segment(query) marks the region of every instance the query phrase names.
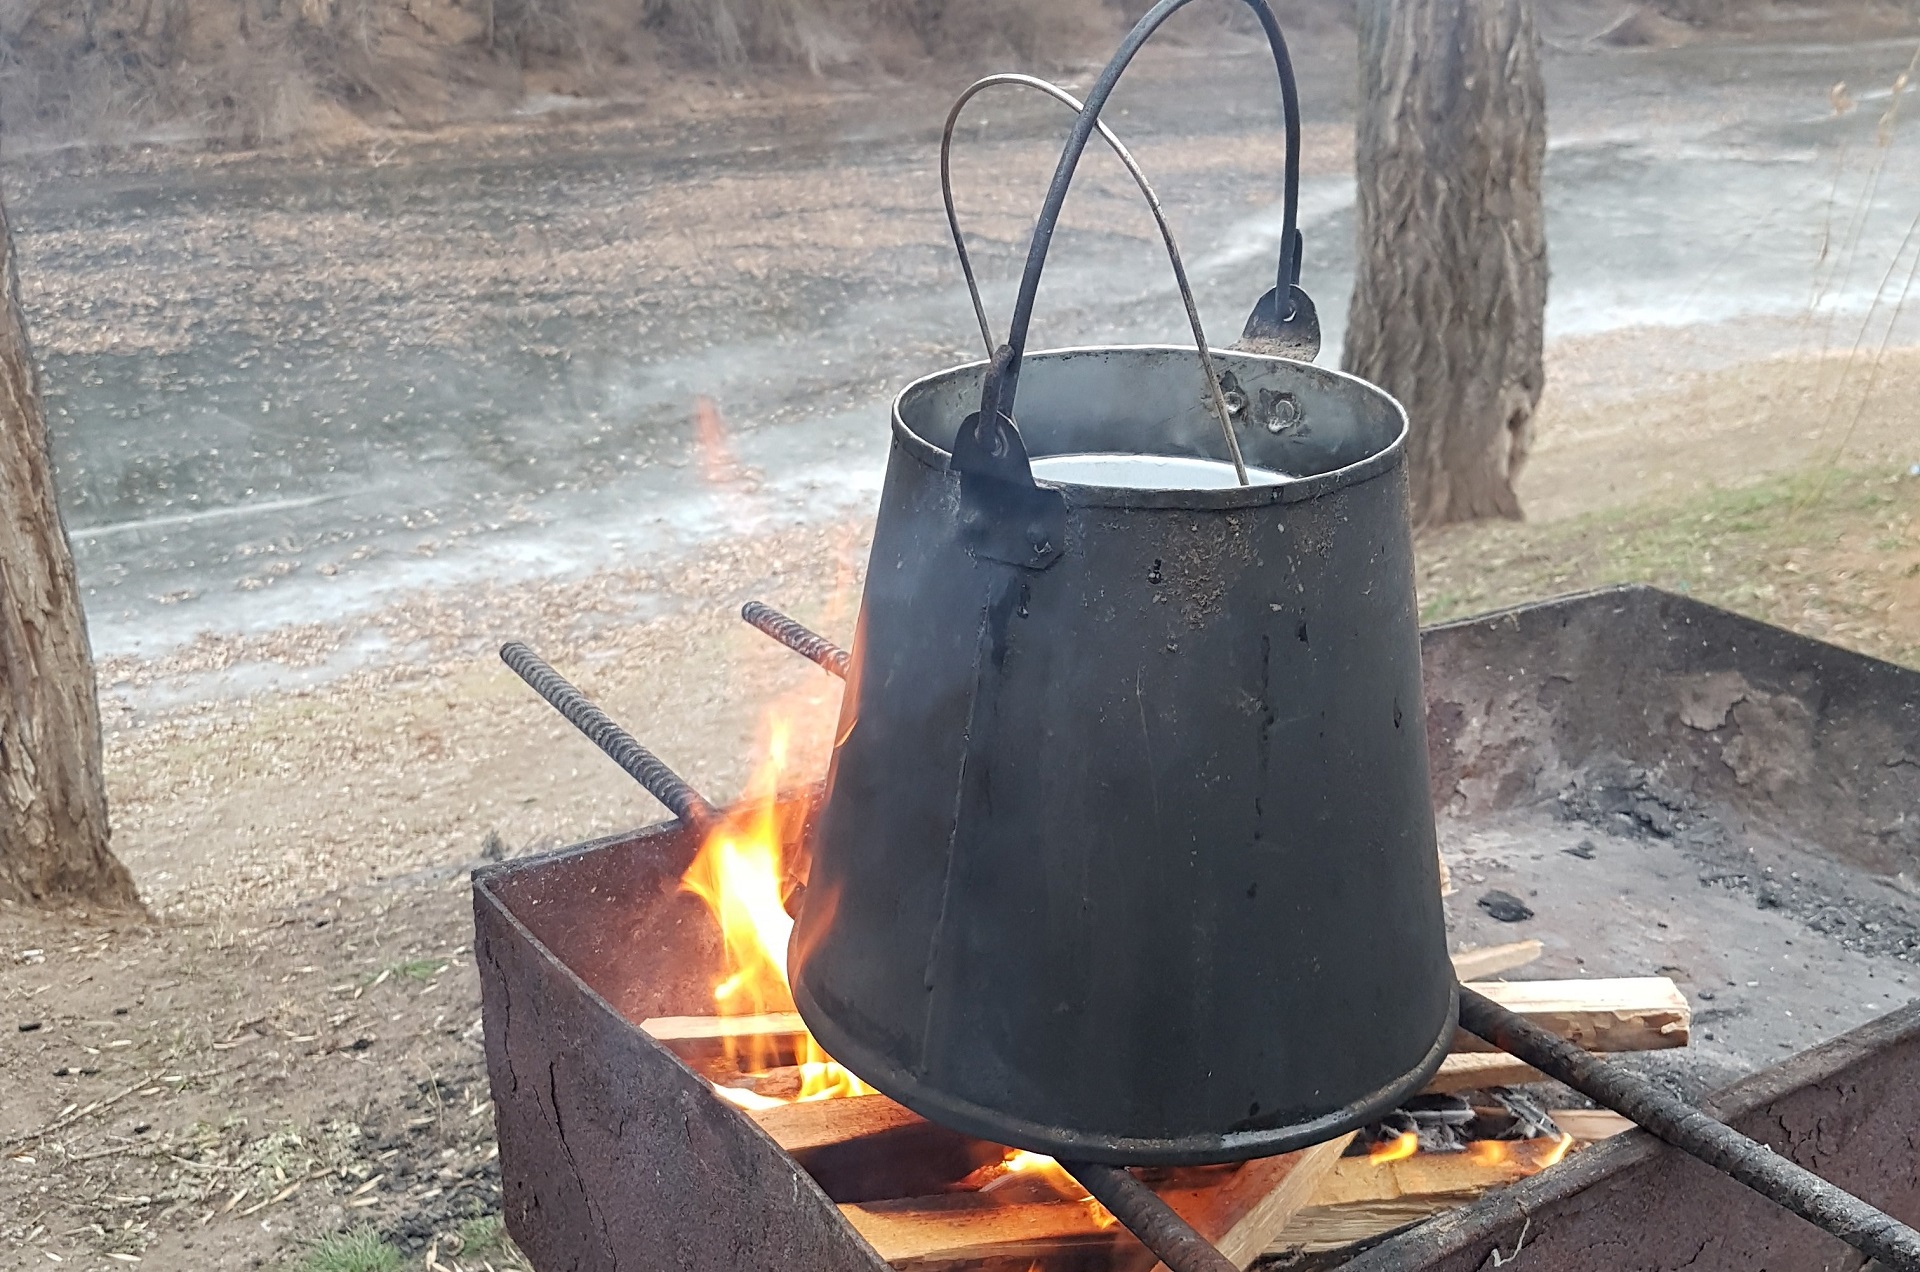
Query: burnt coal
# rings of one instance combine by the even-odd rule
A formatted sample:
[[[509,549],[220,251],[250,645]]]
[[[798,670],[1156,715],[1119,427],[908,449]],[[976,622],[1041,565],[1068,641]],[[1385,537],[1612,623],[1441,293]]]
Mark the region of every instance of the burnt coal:
[[[1534,911],[1519,898],[1508,892],[1496,889],[1487,892],[1479,898],[1478,905],[1497,921],[1510,923],[1528,920],[1534,917]]]

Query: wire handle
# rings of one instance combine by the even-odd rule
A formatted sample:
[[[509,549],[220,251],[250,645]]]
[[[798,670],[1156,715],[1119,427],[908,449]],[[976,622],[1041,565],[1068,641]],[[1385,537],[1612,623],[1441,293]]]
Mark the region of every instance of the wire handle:
[[[1210,403],[1215,412],[1240,486],[1250,484],[1247,469],[1232,424],[1232,420],[1179,249],[1158,197],[1137,160],[1103,121],[1098,121],[1095,128],[1130,174],[1146,201],[1160,232],[1192,330]],[[1026,74],[1002,73],[984,77],[966,88],[951,108],[943,130],[940,154],[942,195],[949,226],[988,358],[994,357],[995,347],[966,244],[958,221],[950,172],[951,145],[959,116],[969,101],[986,88],[1005,84],[1038,89],[1077,113],[1083,110],[1083,104],[1058,84]]]
[[[996,350],[984,380],[980,412],[963,423],[954,448],[954,462],[964,475],[976,464],[982,477],[1026,470],[1026,456],[1013,416],[1020,370],[1039,282],[1064,202],[1080,159],[1119,78],[1143,45],[1169,17],[1192,0],[1160,0],[1134,26],[1090,90],[1057,165],[1033,232],[1006,343]],[[1244,0],[1261,24],[1268,39],[1280,82],[1286,143],[1283,183],[1283,225],[1273,300],[1279,320],[1289,317],[1298,255],[1297,234],[1300,157],[1300,121],[1297,88],[1284,36],[1267,0]]]

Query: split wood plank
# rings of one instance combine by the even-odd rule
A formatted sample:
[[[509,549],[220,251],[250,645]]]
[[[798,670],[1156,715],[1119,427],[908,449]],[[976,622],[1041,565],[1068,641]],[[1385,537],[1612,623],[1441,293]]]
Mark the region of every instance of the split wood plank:
[[[752,1044],[750,1054],[770,1065],[790,1064],[798,1060],[798,1039],[808,1031],[797,1011],[734,1016],[681,1016],[652,1018],[642,1022],[641,1029],[696,1067],[713,1064],[728,1054],[729,1045]]]
[[[1545,1139],[1503,1142],[1496,1152],[1421,1153],[1399,1161],[1374,1162],[1363,1156],[1342,1158],[1321,1182],[1311,1201],[1317,1207],[1413,1197],[1450,1197],[1457,1200],[1474,1198],[1488,1190],[1534,1175],[1561,1154],[1560,1141]]]
[[[1663,977],[1510,982],[1476,981],[1470,987],[1544,1028],[1588,1050],[1602,1052],[1656,1050],[1687,1045],[1690,1038],[1691,1007],[1672,979]],[[656,1040],[690,1058],[717,1053],[728,1040],[801,1035],[806,1027],[797,1012],[732,1017],[716,1016],[657,1017],[643,1022],[641,1028]],[[1463,1033],[1454,1043],[1457,1052],[1488,1052],[1488,1045]]]
[[[1537,1173],[1560,1155],[1558,1140],[1540,1139],[1497,1142],[1498,1147],[1452,1153],[1422,1153],[1398,1161],[1374,1162],[1363,1156],[1343,1157],[1322,1179],[1311,1199],[1312,1206],[1325,1206],[1398,1200],[1413,1197],[1472,1197]],[[1549,1110],[1548,1117],[1579,1145],[1594,1143],[1635,1128],[1630,1120],[1608,1110]]]
[[[1423,1089],[1422,1094],[1448,1094],[1464,1091],[1506,1086],[1519,1086],[1544,1081],[1544,1076],[1522,1061],[1503,1052],[1482,1051],[1452,1054],[1444,1058],[1438,1071]]]
[[[1003,1148],[925,1120],[883,1095],[869,1095],[795,1103],[745,1112],[806,1170],[836,1203],[878,1201],[938,1192],[980,1167],[1003,1160]]]
[[[1283,1258],[1299,1254],[1330,1254],[1363,1242],[1370,1242],[1459,1205],[1459,1198],[1426,1198],[1416,1197],[1336,1206],[1311,1206],[1303,1208],[1293,1222],[1273,1242],[1266,1254]]]
[[[931,1272],[1005,1264],[1020,1269],[1062,1250],[1133,1240],[1089,1199],[1022,1203],[1003,1202],[990,1193],[968,1192],[865,1204],[841,1204],[840,1210],[854,1228],[897,1272]],[[1155,1191],[1241,1267],[1250,1265],[1314,1194],[1323,1176],[1337,1165],[1349,1136],[1288,1155],[1244,1164],[1218,1183],[1192,1186],[1192,1173],[1173,1172]]]
[[[1073,1202],[1005,1204],[979,1193],[955,1193],[907,1200],[840,1206],[841,1213],[876,1252],[899,1272],[932,1272],[965,1264],[1038,1257],[1067,1247],[1113,1242],[1112,1230],[1102,1227],[1087,1204]]]
[[[1567,1109],[1550,1111],[1549,1116],[1560,1129],[1581,1143],[1598,1142],[1637,1129],[1637,1125],[1631,1119],[1607,1109]]]
[[[1500,945],[1481,947],[1460,951],[1451,956],[1456,978],[1462,981],[1477,981],[1529,964],[1541,957],[1544,943],[1534,939]]]
[[[788,1153],[798,1153],[828,1145],[878,1135],[923,1121],[919,1116],[884,1095],[865,1095],[783,1104],[769,1109],[744,1111]]]
[[[1237,1268],[1248,1268],[1316,1193],[1326,1176],[1336,1168],[1353,1137],[1352,1133],[1289,1154],[1246,1162],[1228,1179],[1213,1188],[1197,1192],[1187,1204],[1176,1191],[1162,1196]],[[1152,1272],[1170,1272],[1164,1264],[1156,1264]]]
[[[1376,1238],[1472,1200],[1489,1189],[1516,1181],[1510,1171],[1495,1163],[1473,1160],[1463,1153],[1378,1164],[1368,1163],[1365,1158],[1345,1158],[1324,1178],[1311,1201],[1270,1244],[1266,1254],[1325,1253]],[[1629,1119],[1605,1110],[1551,1110],[1549,1117],[1580,1144],[1597,1142],[1634,1128]]]
[[[1590,1052],[1648,1051],[1686,1046],[1690,1040],[1691,1009],[1687,1000],[1670,977],[1608,978],[1604,979],[1474,983],[1469,986],[1500,1005]],[[1454,1052],[1487,1052],[1493,1048],[1461,1030],[1454,1043]]]
[[[746,1037],[805,1033],[806,1028],[798,1011],[729,1016],[680,1016],[651,1018],[643,1022],[642,1029],[661,1042],[721,1041]]]

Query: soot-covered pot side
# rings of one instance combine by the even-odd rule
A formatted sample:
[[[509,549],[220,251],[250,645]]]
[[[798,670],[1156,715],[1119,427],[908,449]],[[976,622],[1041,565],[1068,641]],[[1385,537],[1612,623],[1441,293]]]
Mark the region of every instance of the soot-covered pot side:
[[[883,1091],[929,1117],[995,1140],[1071,1158],[1129,1164],[1217,1162],[1288,1150],[1361,1124],[1424,1082],[1451,1041],[1454,1011],[1428,797],[1400,407],[1364,381],[1278,358],[1215,353],[1240,402],[1240,442],[1250,464],[1296,476],[1279,484],[1197,491],[1060,487],[1067,508],[1051,564],[1032,570],[975,555],[945,447],[979,394],[984,363],[922,379],[901,393],[848,688],[792,964],[796,1003],[824,1047]],[[1025,358],[1019,426],[1033,457],[1102,450],[1216,458],[1221,444],[1188,348],[1064,350]]]

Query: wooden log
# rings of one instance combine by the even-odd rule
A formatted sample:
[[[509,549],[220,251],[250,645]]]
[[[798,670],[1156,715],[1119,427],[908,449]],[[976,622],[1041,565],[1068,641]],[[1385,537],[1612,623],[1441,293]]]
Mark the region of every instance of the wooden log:
[[[1673,981],[1663,976],[1634,978],[1474,983],[1472,988],[1534,1023],[1587,1050],[1597,1052],[1646,1051],[1686,1046],[1690,1040],[1691,1007]],[[1493,1048],[1462,1030],[1454,1043],[1455,1052],[1487,1052]]]
[[[1538,959],[1543,951],[1543,943],[1536,939],[1458,951],[1451,956],[1456,978],[1462,981],[1476,981],[1526,965]]]

